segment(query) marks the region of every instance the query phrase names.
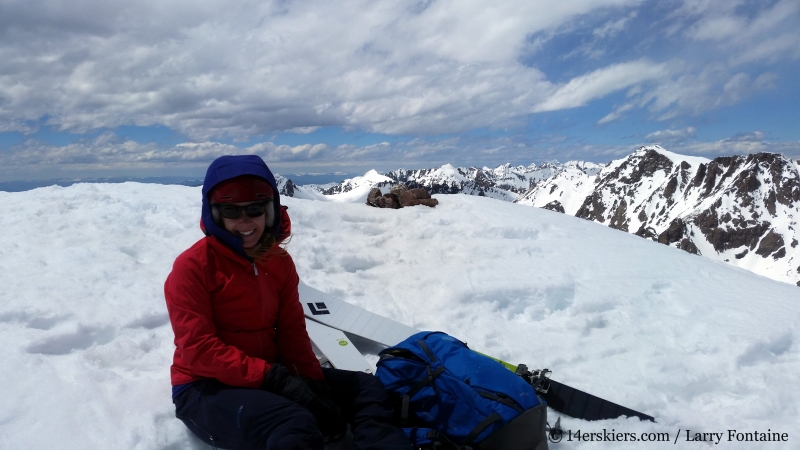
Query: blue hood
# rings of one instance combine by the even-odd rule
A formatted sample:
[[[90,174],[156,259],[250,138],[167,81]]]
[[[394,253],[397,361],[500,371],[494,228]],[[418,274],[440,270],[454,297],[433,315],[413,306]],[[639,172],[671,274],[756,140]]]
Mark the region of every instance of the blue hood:
[[[261,157],[254,155],[227,155],[218,158],[212,162],[207,171],[202,188],[202,213],[201,220],[206,234],[217,238],[246,258],[252,260],[246,254],[242,246],[241,240],[213,222],[210,203],[208,193],[218,184],[229,179],[244,175],[254,175],[265,179],[271,186],[274,192],[273,206],[275,210],[275,220],[271,232],[278,237],[281,224],[281,211],[280,198],[274,176]]]

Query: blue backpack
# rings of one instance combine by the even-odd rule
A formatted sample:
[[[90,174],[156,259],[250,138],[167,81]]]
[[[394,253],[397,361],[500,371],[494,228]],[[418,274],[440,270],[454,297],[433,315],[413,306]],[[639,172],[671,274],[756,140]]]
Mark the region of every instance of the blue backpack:
[[[406,433],[417,447],[444,441],[456,448],[489,448],[478,443],[493,441],[501,442],[495,447],[511,450],[518,448],[547,448],[545,436],[546,410],[544,401],[538,397],[531,385],[496,361],[469,349],[466,344],[444,333],[438,332],[420,332],[400,343],[381,352],[376,374],[390,395],[397,401],[400,419]],[[524,426],[511,424],[504,429],[518,434],[524,427],[526,436],[494,438],[493,434],[522,415],[531,417]],[[544,440],[544,446],[529,444]],[[522,445],[508,444],[517,441],[528,443]]]

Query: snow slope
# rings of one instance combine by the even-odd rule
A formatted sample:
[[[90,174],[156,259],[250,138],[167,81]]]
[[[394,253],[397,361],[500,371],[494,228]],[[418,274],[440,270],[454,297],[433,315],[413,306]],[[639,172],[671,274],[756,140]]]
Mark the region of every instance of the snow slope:
[[[541,180],[516,200],[515,203],[553,210],[574,216],[583,204],[587,196],[591,194],[594,188],[594,178],[601,170],[593,167],[588,170],[582,166],[582,162],[569,162],[562,167],[548,178]]]
[[[797,287],[564,214],[466,195],[438,195],[439,206],[395,210],[371,208],[361,203],[326,202],[286,198],[295,233],[289,247],[304,283],[418,328],[444,330],[468,342],[472,348],[511,361],[554,370],[554,378],[657,417],[658,424],[622,419],[592,423],[563,418],[562,427],[583,432],[668,433],[670,443],[680,431],[675,448],[706,448],[686,440],[685,432],[769,431],[789,433],[789,443],[722,442],[722,448],[761,449],[797,449],[800,395],[795,387],[800,361],[800,294]],[[0,345],[4,349],[0,377],[0,449],[47,449],[100,448],[177,450],[206,448],[191,438],[172,412],[168,370],[174,347],[161,287],[175,257],[203,235],[198,228],[200,188],[124,183],[42,188],[21,193],[0,193],[6,212],[0,219]],[[652,448],[668,444],[569,441],[565,440],[551,449]]]

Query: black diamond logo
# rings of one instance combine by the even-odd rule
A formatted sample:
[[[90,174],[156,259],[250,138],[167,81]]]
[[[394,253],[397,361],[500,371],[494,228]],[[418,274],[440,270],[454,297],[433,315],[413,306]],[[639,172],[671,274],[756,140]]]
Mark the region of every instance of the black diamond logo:
[[[330,314],[330,313],[327,309],[327,307],[324,302],[310,303],[311,302],[307,303],[307,304],[312,313],[312,315],[319,315]]]

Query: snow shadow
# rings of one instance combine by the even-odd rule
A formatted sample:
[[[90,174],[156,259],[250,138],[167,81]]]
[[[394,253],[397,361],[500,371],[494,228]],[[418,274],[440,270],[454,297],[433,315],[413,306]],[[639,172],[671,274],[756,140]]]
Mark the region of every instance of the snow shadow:
[[[96,328],[83,326],[79,326],[77,332],[61,334],[47,338],[40,342],[27,347],[26,352],[33,354],[58,355],[63,355],[71,353],[76,350],[84,350],[96,344],[101,345],[105,344],[113,340],[116,335],[116,332],[113,327]]]
[[[124,327],[128,328],[144,328],[150,330],[169,324],[169,316],[165,313],[160,313],[158,314],[152,314],[143,316],[129,323]]]
[[[49,330],[70,317],[69,315],[55,315],[32,313],[24,311],[12,311],[0,314],[0,322],[5,322],[9,323],[13,322],[24,323],[26,327],[41,330]]]
[[[740,367],[752,366],[762,362],[770,361],[789,351],[793,344],[793,337],[792,332],[788,331],[779,335],[772,337],[765,341],[759,341],[749,346],[737,359],[737,366]]]

